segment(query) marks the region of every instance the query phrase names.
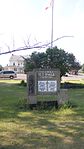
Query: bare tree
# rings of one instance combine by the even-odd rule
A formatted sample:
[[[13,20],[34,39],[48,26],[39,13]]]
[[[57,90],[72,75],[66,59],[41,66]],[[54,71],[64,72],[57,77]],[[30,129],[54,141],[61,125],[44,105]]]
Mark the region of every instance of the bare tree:
[[[51,47],[51,42],[50,42],[43,44],[40,42],[38,42],[32,45],[29,44],[29,38],[27,44],[25,42],[25,41],[23,42],[27,45],[23,46],[25,47],[21,47],[16,49],[12,49],[11,51],[10,45],[9,47],[7,44],[5,44],[8,49],[8,51],[2,52],[0,52],[0,56],[1,55],[12,53],[19,51],[23,51],[33,49],[38,49],[47,48]],[[74,36],[62,36],[57,38],[53,41],[52,42],[54,43],[58,40],[63,39],[61,38],[72,37]],[[14,48],[15,42],[14,44],[14,39],[13,41],[13,48]]]

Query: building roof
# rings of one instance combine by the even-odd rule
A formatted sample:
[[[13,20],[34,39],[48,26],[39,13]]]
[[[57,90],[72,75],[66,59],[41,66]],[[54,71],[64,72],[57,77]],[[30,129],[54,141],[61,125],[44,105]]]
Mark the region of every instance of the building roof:
[[[9,61],[18,61],[19,60],[19,61],[24,61],[24,58],[26,58],[29,57],[26,55],[27,56],[13,55],[13,53],[10,58]],[[24,57],[24,58],[23,57]]]

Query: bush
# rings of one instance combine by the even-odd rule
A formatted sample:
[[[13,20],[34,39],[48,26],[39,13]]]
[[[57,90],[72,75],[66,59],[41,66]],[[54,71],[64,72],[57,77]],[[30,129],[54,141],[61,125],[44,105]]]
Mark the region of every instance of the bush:
[[[67,89],[71,88],[75,89],[79,88],[77,89],[84,88],[84,84],[78,83],[74,83],[64,82],[66,83],[61,83],[61,88]]]
[[[23,86],[27,86],[27,83],[23,80],[22,79],[20,85]]]
[[[27,108],[27,99],[22,99],[22,98],[18,100],[17,104],[17,108],[20,109],[26,110]]]
[[[64,105],[59,105],[58,109],[60,110],[61,109],[66,109],[77,108],[76,102],[75,104],[73,101],[69,101],[68,99],[68,101],[63,104]]]

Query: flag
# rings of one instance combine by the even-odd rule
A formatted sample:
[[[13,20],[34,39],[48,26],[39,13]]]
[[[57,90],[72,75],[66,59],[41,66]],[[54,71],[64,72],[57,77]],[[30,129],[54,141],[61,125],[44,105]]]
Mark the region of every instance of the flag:
[[[53,0],[51,0],[49,5],[46,7],[45,6],[45,10],[46,10],[52,6],[53,4]]]

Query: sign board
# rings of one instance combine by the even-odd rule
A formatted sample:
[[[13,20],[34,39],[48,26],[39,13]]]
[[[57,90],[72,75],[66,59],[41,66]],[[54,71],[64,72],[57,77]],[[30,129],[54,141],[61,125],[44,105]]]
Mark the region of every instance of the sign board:
[[[27,77],[27,81],[28,97],[28,102],[31,106],[32,103],[32,105],[36,105],[37,101],[37,95],[57,95],[57,99],[58,98],[57,100],[59,101],[59,103],[65,102],[63,101],[67,98],[66,94],[67,95],[65,91],[61,90],[60,89],[60,70],[58,69],[46,69],[48,70],[42,69],[35,69],[35,70],[28,72]]]
[[[28,94],[31,95],[36,95],[44,93],[45,94],[50,94],[48,93],[53,94],[54,94],[58,91],[60,90],[60,73],[59,69],[46,69],[48,70],[42,69],[36,69],[30,72],[28,72],[27,80],[28,84]]]
[[[47,70],[43,69],[45,70],[40,70],[36,71],[36,77],[37,87],[37,91],[36,89],[37,94],[42,94],[42,93],[47,94],[51,93],[49,94],[55,94],[59,89],[60,91],[60,73],[59,69],[54,69],[56,70],[51,69]]]

